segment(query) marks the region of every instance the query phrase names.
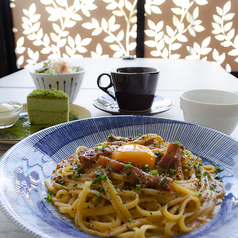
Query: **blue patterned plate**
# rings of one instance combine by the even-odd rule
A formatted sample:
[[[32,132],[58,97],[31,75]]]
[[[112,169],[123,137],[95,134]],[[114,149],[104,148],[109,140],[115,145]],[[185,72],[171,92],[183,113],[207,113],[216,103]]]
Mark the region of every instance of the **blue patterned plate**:
[[[44,180],[50,177],[57,163],[62,160],[73,154],[78,145],[83,145],[91,147],[97,143],[106,140],[107,135],[111,133],[123,136],[135,136],[139,134],[150,133],[158,133],[165,141],[179,141],[188,149],[202,157],[204,161],[221,167],[225,170],[220,174],[224,182],[226,193],[225,199],[219,212],[212,220],[202,227],[181,237],[185,238],[206,237],[215,237],[219,238],[230,237],[237,237],[238,231],[238,141],[222,133],[200,126],[183,122],[147,116],[114,116],[112,117],[104,117],[79,120],[57,125],[38,132],[24,139],[12,147],[2,158],[0,164],[0,207],[9,218],[26,231],[38,237],[94,237],[90,235],[79,231],[75,227],[72,220],[60,214],[53,205],[47,203],[44,198],[47,194],[46,188],[44,184]]]

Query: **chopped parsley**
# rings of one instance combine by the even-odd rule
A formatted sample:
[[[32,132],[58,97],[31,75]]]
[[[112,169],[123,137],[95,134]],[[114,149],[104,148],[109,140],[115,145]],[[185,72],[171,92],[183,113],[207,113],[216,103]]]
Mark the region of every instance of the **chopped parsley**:
[[[222,169],[218,166],[217,165],[216,169],[218,172],[222,172],[224,170]]]
[[[215,188],[215,187],[211,185],[210,188],[210,190],[214,190]]]
[[[98,182],[96,181],[107,180],[107,175],[104,175],[102,171],[101,170],[97,170],[96,177],[97,178],[94,178],[93,182],[92,180],[91,188],[93,188],[93,184],[96,184]]]
[[[107,176],[105,175],[101,175],[100,178],[102,180],[106,180],[107,178]]]
[[[211,176],[207,171],[203,173],[203,176],[207,176],[210,180]]]
[[[97,177],[99,177],[104,174],[103,173],[101,170],[98,170],[96,176]]]
[[[52,199],[53,190],[52,192],[51,190],[47,197],[43,198],[46,199],[47,202],[50,202]]]
[[[161,186],[164,184],[167,179],[166,175],[159,183],[158,185]]]
[[[96,194],[95,196],[96,198],[100,198],[102,196],[100,194]]]
[[[177,141],[174,142],[174,143],[179,146],[180,146],[181,143]]]
[[[161,157],[161,153],[160,155],[159,151],[154,151],[154,154],[159,157]]]
[[[177,170],[175,170],[171,168],[170,169],[169,171],[171,175],[176,174]]]
[[[80,174],[84,174],[87,172],[83,169],[78,167],[77,168],[75,171],[78,173],[75,175],[75,178],[79,178],[80,176]],[[73,174],[75,174],[74,171]]]
[[[148,170],[149,169],[148,164],[144,164],[143,166],[142,164],[142,168],[146,170]]]
[[[136,190],[140,190],[141,189],[141,185],[140,184],[136,184]]]
[[[77,170],[78,173],[85,174],[86,172],[84,169],[80,168]]]
[[[151,173],[154,175],[158,175],[158,174],[157,170],[151,170]]]
[[[126,167],[124,168],[129,168],[132,164],[130,161],[129,163],[124,165]]]
[[[112,142],[114,135],[113,134],[109,134],[108,137]]]

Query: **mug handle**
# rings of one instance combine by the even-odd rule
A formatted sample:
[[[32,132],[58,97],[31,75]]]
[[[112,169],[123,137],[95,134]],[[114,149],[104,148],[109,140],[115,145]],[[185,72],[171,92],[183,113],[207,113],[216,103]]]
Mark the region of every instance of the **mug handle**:
[[[116,97],[109,91],[107,90],[113,86],[113,85],[111,77],[111,75],[107,73],[103,73],[99,75],[97,79],[97,84],[100,89],[106,93],[115,100],[116,100]],[[108,85],[104,87],[100,85],[101,81],[101,78],[104,74],[105,75],[109,77],[110,81],[109,85]]]

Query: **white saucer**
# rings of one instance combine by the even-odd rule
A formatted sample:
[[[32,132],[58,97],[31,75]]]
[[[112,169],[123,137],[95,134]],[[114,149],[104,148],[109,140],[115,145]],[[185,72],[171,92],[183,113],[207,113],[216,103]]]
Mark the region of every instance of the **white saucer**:
[[[126,112],[124,111],[120,111],[120,110],[116,101],[106,94],[102,96],[93,101],[93,105],[97,108],[103,111],[113,114],[125,114],[144,115],[151,115],[161,113],[171,109],[172,108],[174,104],[173,103],[170,99],[166,98],[161,97],[163,96],[156,95],[153,102],[151,109],[148,111],[144,111],[138,112],[130,111]]]

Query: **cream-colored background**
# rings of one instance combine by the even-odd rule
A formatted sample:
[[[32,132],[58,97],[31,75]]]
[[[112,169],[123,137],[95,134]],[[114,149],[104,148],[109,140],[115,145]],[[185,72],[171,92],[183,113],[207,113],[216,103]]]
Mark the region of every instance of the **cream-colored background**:
[[[13,15],[17,60],[17,64],[19,68],[28,66],[53,57],[120,57],[128,55],[135,55],[137,23],[136,12],[137,0],[38,0],[34,1],[18,0],[11,0]],[[228,71],[238,71],[238,14],[236,10],[238,6],[238,0],[146,0],[145,7],[145,57],[172,58],[181,58],[191,60],[204,60],[215,61]]]

